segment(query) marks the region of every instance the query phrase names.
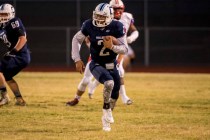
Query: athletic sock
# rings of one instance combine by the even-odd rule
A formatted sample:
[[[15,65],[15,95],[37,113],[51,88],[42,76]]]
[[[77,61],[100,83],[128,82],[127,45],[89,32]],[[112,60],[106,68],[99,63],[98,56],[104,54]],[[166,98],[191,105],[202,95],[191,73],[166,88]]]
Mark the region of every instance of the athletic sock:
[[[79,100],[80,100],[81,96],[76,95],[75,98]]]
[[[110,103],[104,103],[103,108],[104,109],[109,109],[110,107]]]
[[[7,91],[6,87],[1,87],[0,89],[0,93],[4,93],[7,92]]]
[[[20,92],[19,91],[15,91],[17,92],[14,92],[15,97],[18,98],[22,98],[22,96]]]

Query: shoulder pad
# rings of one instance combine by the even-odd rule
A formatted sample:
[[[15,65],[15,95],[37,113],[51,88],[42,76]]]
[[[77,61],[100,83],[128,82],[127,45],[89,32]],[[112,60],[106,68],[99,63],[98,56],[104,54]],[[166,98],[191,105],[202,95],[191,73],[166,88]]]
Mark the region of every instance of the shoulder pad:
[[[133,19],[133,15],[130,13],[124,12],[125,17],[130,18],[128,19]]]

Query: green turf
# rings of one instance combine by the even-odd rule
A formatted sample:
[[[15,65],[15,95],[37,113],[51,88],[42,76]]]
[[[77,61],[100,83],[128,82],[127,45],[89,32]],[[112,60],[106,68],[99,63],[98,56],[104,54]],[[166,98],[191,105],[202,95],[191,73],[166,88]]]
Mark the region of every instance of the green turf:
[[[25,107],[18,107],[14,105],[15,101],[14,96],[8,88],[8,92],[12,100],[10,104],[0,108],[0,140],[88,140],[174,140],[206,140],[210,139],[210,74],[176,74],[144,73],[126,73],[125,79],[125,83],[128,96],[134,100],[133,104],[129,106],[124,105],[120,98],[113,113],[115,122],[112,126],[111,132],[104,132],[102,129],[101,119],[102,113],[102,93],[103,87],[101,84],[97,89],[93,99],[89,99],[86,92],[78,105],[74,107],[65,106],[66,101],[74,98],[77,86],[83,76],[78,73],[46,73],[41,73],[23,72],[15,77],[19,85],[23,95],[28,105]]]

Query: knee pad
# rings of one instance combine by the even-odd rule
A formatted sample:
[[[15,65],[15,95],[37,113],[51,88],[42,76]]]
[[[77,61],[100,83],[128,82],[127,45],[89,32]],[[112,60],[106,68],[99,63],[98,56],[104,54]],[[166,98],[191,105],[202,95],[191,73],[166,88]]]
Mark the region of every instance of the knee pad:
[[[109,81],[105,81],[104,84],[104,90],[109,91],[109,92],[112,91],[112,90],[114,86],[114,81],[112,80],[107,80]]]
[[[104,100],[105,102],[109,102],[109,97],[110,99],[111,95],[114,85],[114,81],[112,80],[107,80],[109,81],[105,81],[104,84],[104,88],[103,92],[104,96]]]

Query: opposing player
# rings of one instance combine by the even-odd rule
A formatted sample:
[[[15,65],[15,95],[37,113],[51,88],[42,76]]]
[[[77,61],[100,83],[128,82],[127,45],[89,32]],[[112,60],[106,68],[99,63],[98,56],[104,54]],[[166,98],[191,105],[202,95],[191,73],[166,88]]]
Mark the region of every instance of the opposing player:
[[[89,68],[94,78],[104,85],[103,96],[104,101],[103,105],[103,109],[102,122],[104,131],[111,131],[110,123],[113,123],[114,121],[111,108],[114,108],[114,104],[118,98],[119,94],[120,84],[120,77],[116,65],[117,64],[116,59],[117,54],[121,54],[127,53],[128,49],[126,42],[125,33],[125,29],[122,23],[118,21],[113,20],[113,8],[109,4],[105,3],[101,3],[97,5],[93,13],[93,18],[85,21],[82,26],[81,30],[76,33],[72,40],[72,58],[75,62],[76,68],[80,73],[83,73],[84,64],[80,57],[80,53],[79,53],[81,45],[86,37],[89,36],[90,38],[90,53],[92,59],[90,63]],[[118,45],[113,45],[111,36],[113,36],[119,40],[120,44]]]
[[[7,83],[14,94],[16,99],[16,105],[25,106],[26,104],[20,92],[17,82],[12,78],[17,74],[30,63],[30,54],[27,45],[26,31],[24,26],[19,18],[15,17],[15,10],[13,6],[9,4],[2,4],[0,7],[0,22],[1,26],[0,35],[0,40],[9,48],[9,52],[5,56],[0,62],[0,93],[1,97],[0,102],[0,106],[2,106],[9,103],[10,99],[7,93],[6,84]]]
[[[82,95],[83,95],[86,89],[86,88],[90,82],[93,78],[93,76],[90,71],[89,69],[89,65],[91,60],[91,57],[89,57],[89,59],[87,63],[84,71],[84,75],[77,88],[76,95],[75,93],[75,98],[72,100],[67,102],[66,105],[69,106],[73,106],[79,103],[80,100]],[[90,48],[90,39],[91,38],[87,37],[85,39],[86,46],[89,48]]]
[[[125,7],[122,1],[120,0],[111,0],[110,3],[114,10],[114,18],[122,22],[128,32],[127,31],[127,43],[129,44],[136,40],[138,38],[139,34],[138,30],[137,29],[134,24],[134,19],[131,13],[124,12]],[[131,56],[135,55],[132,53],[134,53],[131,47],[129,45],[128,49],[128,53],[127,53],[124,55],[120,54],[118,57],[119,68],[119,72],[121,79],[120,95],[123,103],[128,105],[132,104],[133,101],[127,96],[124,83],[124,75],[125,71],[124,70],[124,66],[128,66],[127,65],[130,60]],[[100,83],[96,80],[93,80],[95,81],[89,83],[89,96],[92,96],[93,92],[94,94],[95,89],[99,84]],[[131,35],[128,36],[128,33],[129,34]]]

